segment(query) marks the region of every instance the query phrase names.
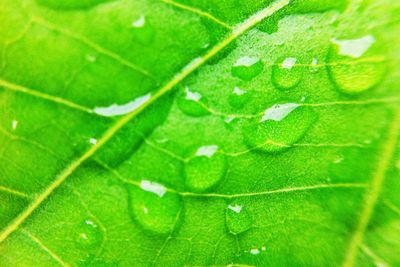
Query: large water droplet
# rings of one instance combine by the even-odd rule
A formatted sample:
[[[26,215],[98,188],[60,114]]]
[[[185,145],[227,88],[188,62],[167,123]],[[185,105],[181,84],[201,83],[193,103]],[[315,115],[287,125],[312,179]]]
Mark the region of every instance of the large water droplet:
[[[179,109],[183,112],[188,115],[197,117],[207,115],[209,114],[209,111],[205,108],[206,104],[204,99],[202,95],[198,92],[193,91],[187,86],[186,85],[182,92],[181,90],[177,97],[177,102]]]
[[[218,146],[213,145],[199,147],[193,157],[186,163],[185,168],[186,179],[185,181],[186,185],[191,191],[198,192],[202,192],[210,189],[216,186],[221,180],[225,174],[227,164],[225,155],[218,153]]]
[[[328,68],[331,79],[337,86],[340,91],[349,94],[356,94],[361,93],[377,85],[381,80],[385,71],[385,67],[382,57],[376,55],[374,47],[376,40],[371,34],[357,39],[345,40],[332,39],[332,46],[328,54]]]
[[[250,96],[249,92],[245,90],[238,87],[235,87],[230,95],[228,99],[229,103],[232,107],[239,108],[243,107],[249,100]]]
[[[86,1],[78,0],[60,1],[58,0],[37,0],[37,2],[41,5],[49,7],[55,9],[84,9],[92,7],[102,3],[113,1],[114,0],[84,0]]]
[[[182,206],[181,198],[176,194],[168,191],[166,187],[158,183],[146,180],[142,180],[139,188],[132,186],[128,186],[129,196],[129,211],[132,218],[136,221],[145,229],[154,233],[161,234],[167,234],[171,232],[177,224],[180,218],[180,213]]]
[[[264,114],[259,118],[249,121],[244,127],[243,131],[246,142],[250,148],[254,148],[266,152],[278,152],[286,149],[290,147],[304,136],[316,119],[316,115],[309,107],[294,103],[288,103],[284,104],[277,104],[265,110]]]
[[[153,40],[154,38],[155,32],[153,28],[148,22],[145,16],[143,15],[140,16],[133,20],[131,25],[135,40],[136,40],[145,45],[149,45]]]
[[[226,224],[229,230],[232,234],[239,234],[244,232],[251,228],[253,222],[252,219],[244,206],[237,204],[231,204],[227,207],[226,212]]]
[[[291,57],[281,60],[277,60],[272,69],[272,82],[278,89],[285,90],[293,88],[298,85],[302,78],[303,72],[302,66],[299,66],[296,58]]]
[[[233,76],[241,78],[243,80],[249,81],[258,75],[263,71],[264,66],[262,62],[259,58],[253,57],[247,57],[247,56],[238,59],[233,66],[231,70]]]
[[[77,246],[82,248],[89,249],[90,249],[98,247],[101,243],[103,239],[103,234],[99,226],[92,220],[88,219],[81,223],[77,228],[77,233],[75,239]]]

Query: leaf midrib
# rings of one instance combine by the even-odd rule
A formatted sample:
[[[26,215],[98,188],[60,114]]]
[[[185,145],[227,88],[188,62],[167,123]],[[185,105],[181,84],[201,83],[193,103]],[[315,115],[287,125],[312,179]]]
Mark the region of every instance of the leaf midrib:
[[[267,7],[259,11],[234,27],[230,35],[207,52],[204,56],[196,58],[188,64],[167,83],[162,87],[146,102],[141,106],[132,112],[122,117],[111,127],[106,131],[102,138],[98,140],[97,144],[93,146],[80,157],[59,174],[56,178],[53,183],[48,186],[26,209],[1,232],[0,237],[0,244],[23,223],[42,203],[57,188],[80,166],[115,135],[120,129],[144,110],[153,103],[175,87],[179,83],[226,47],[233,41],[263,20],[289,4],[290,0],[278,0]]]

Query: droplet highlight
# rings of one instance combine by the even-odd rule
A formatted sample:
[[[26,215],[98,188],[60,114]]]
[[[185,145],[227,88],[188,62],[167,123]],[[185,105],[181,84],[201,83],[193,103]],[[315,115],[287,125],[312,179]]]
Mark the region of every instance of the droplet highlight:
[[[77,231],[75,239],[76,243],[77,246],[81,248],[87,249],[91,249],[96,248],[100,245],[103,239],[103,234],[99,226],[92,220],[89,219],[84,221],[77,227]]]
[[[234,87],[234,88],[228,99],[229,103],[232,107],[239,108],[243,107],[249,100],[250,98],[250,93],[247,91],[238,87]]]
[[[283,151],[289,148],[304,136],[316,120],[316,115],[310,107],[295,103],[287,103],[283,104],[276,104],[265,110],[262,116],[251,120],[246,123],[243,128],[243,132],[245,141],[250,148],[270,153]]]
[[[217,185],[221,181],[225,174],[227,162],[226,161],[226,156],[218,152],[219,147],[215,145],[211,145],[207,146],[203,146],[199,148],[185,165],[185,177],[186,175],[185,183],[189,190],[196,192],[203,192],[211,189]]]
[[[180,196],[173,192],[168,191],[166,187],[162,184],[147,180],[142,180],[140,183],[140,188],[130,185],[128,186],[129,198],[129,212],[132,218],[147,231],[162,235],[170,233],[178,225],[180,218],[180,213],[182,209],[182,202]]]
[[[180,110],[184,113],[190,116],[198,117],[206,115],[208,115],[210,112],[207,110],[205,101],[203,97],[199,92],[193,91],[187,86],[185,86],[184,89],[179,92],[177,98],[177,104]]]
[[[244,232],[250,229],[253,223],[252,219],[249,213],[247,212],[246,207],[243,206],[238,204],[229,204],[226,210],[226,223],[227,227],[232,234],[239,234]]]
[[[258,75],[263,71],[264,66],[262,62],[259,58],[246,56],[246,57],[239,58],[234,64],[231,70],[232,75],[246,81],[249,81]]]
[[[286,90],[291,89],[295,87],[299,84],[301,80],[303,75],[303,71],[302,66],[298,65],[298,59],[291,57],[276,61],[272,68],[272,81],[275,87],[281,90]]]
[[[371,34],[363,37],[355,39],[339,40],[341,39],[333,39],[331,48],[328,54],[328,71],[331,79],[338,89],[340,91],[347,94],[359,94],[372,88],[379,83],[384,75],[385,69],[384,58],[378,55],[375,48],[376,40]]]
[[[153,41],[155,34],[155,32],[153,28],[148,22],[145,16],[144,15],[140,15],[140,16],[133,20],[131,24],[132,30],[134,37],[134,39],[141,43],[141,44],[148,45]]]

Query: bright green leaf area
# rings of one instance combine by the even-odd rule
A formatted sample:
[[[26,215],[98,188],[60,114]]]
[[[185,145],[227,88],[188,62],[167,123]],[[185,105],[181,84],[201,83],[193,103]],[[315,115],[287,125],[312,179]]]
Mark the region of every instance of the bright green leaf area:
[[[400,266],[400,4],[390,0],[144,0],[0,0],[0,266],[377,266]]]

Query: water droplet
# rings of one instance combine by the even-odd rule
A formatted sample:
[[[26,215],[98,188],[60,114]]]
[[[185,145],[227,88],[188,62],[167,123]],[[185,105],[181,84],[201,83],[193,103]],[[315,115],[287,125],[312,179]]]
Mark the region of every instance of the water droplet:
[[[123,105],[113,104],[107,107],[95,107],[93,110],[95,113],[104,116],[109,117],[127,114],[137,109],[145,103],[151,98],[151,94],[150,93],[143,96],[137,98]]]
[[[313,58],[311,64],[311,66],[310,71],[314,73],[318,72],[319,71],[318,60],[317,58]]]
[[[90,144],[95,145],[97,144],[97,139],[93,138],[90,138],[89,141]]]
[[[254,248],[250,249],[249,253],[253,255],[257,255],[260,254],[261,251],[257,248]]]
[[[85,9],[90,8],[99,4],[109,2],[114,0],[84,0],[86,1],[78,0],[61,1],[57,0],[37,0],[37,2],[41,5],[46,6],[50,8],[57,9]]]
[[[96,56],[91,54],[87,54],[85,58],[88,62],[92,63],[96,62],[97,58]]]
[[[92,249],[98,247],[101,243],[103,239],[103,235],[101,230],[99,226],[92,220],[86,220],[80,224],[77,228],[77,232],[75,240],[77,246],[83,248],[88,249]]]
[[[226,170],[226,158],[224,154],[218,153],[218,146],[213,145],[199,147],[194,155],[185,165],[185,171],[186,177],[185,182],[187,187],[192,191],[197,192],[201,192],[209,190],[218,184],[221,180],[225,174]]]
[[[253,223],[251,218],[245,207],[241,205],[237,204],[231,204],[227,207],[226,212],[226,223],[227,227],[232,234],[239,234],[244,232],[251,228],[252,224]]]
[[[205,107],[206,104],[204,99],[200,93],[198,92],[193,91],[187,86],[185,86],[184,90],[179,92],[178,96],[177,97],[177,104],[181,111],[188,115],[198,117],[206,115],[210,114],[209,113],[209,112]]]
[[[250,148],[254,148],[266,152],[278,152],[288,148],[303,137],[316,119],[316,115],[311,108],[300,104],[292,103],[288,103],[284,104],[277,104],[265,110],[264,114],[259,118],[248,121],[243,130],[244,137],[246,142]]]
[[[302,66],[297,65],[297,58],[290,57],[283,60],[277,60],[272,69],[272,82],[278,89],[285,90],[293,88],[298,85],[302,78],[303,72]]]
[[[19,122],[17,120],[13,120],[12,123],[12,129],[15,130],[17,129],[18,125]]]
[[[140,15],[139,17],[132,21],[132,24],[131,24],[134,35],[135,40],[136,40],[143,44],[148,45],[153,41],[155,33],[153,28],[151,26],[147,21],[144,15]]]
[[[340,91],[349,94],[356,94],[361,93],[377,85],[381,80],[385,71],[385,67],[382,57],[376,56],[374,46],[376,42],[375,38],[371,34],[357,39],[344,40],[332,39],[332,46],[328,54],[328,69],[331,79],[337,86]]]
[[[249,81],[258,75],[262,72],[264,67],[262,62],[259,58],[253,57],[247,57],[247,56],[238,59],[233,66],[231,70],[233,76],[240,78],[243,80]]]
[[[250,95],[247,91],[242,89],[238,87],[234,87],[234,88],[228,99],[229,103],[232,107],[239,108],[244,106],[248,101],[250,97]]]
[[[139,188],[132,186],[128,186],[129,198],[129,212],[133,219],[145,229],[156,234],[167,234],[171,232],[177,224],[180,218],[180,212],[183,206],[182,205],[181,198],[175,193],[167,191],[167,188],[161,184],[146,180],[142,180]]]

